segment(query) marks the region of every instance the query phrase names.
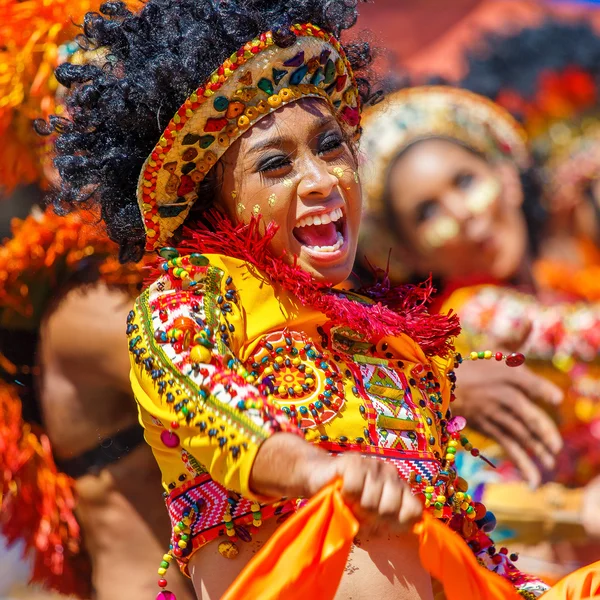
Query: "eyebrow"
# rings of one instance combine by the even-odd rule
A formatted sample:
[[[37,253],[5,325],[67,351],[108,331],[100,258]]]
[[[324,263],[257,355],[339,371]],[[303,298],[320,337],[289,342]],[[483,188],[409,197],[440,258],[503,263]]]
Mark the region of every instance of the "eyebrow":
[[[280,149],[287,140],[289,139],[283,136],[278,136],[267,139],[257,142],[248,149],[247,153],[257,153],[267,149]],[[311,128],[315,131],[319,130],[331,123],[336,123],[335,118],[331,115],[324,115],[317,120]]]

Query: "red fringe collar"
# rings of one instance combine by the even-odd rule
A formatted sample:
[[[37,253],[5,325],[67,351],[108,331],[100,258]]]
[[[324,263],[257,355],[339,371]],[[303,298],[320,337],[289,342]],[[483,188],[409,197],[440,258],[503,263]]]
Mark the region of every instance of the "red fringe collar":
[[[297,265],[295,258],[291,265],[270,253],[269,245],[278,228],[275,223],[269,223],[264,234],[259,233],[259,218],[254,218],[247,224],[235,225],[219,211],[213,210],[206,214],[206,224],[197,223],[193,228],[185,228],[181,248],[183,252],[195,252],[221,254],[247,262],[265,274],[271,281],[280,285],[298,299],[305,306],[309,306],[324,313],[330,320],[350,328],[367,339],[375,342],[383,337],[405,334],[417,343],[428,356],[446,356],[453,348],[452,339],[461,332],[456,314],[441,315],[429,313],[428,308],[434,290],[430,281],[418,285],[392,286],[386,271],[378,270],[379,279],[373,287],[358,291],[372,300],[374,304],[365,304],[349,298],[342,292],[319,284],[312,276]]]

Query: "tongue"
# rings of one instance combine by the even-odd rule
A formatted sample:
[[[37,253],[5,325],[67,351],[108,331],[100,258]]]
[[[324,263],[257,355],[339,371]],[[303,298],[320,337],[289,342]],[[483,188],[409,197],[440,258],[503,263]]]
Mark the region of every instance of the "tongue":
[[[303,245],[310,246],[333,246],[337,241],[336,225],[331,221],[330,223],[319,225],[311,225],[293,229],[294,233],[297,238]]]

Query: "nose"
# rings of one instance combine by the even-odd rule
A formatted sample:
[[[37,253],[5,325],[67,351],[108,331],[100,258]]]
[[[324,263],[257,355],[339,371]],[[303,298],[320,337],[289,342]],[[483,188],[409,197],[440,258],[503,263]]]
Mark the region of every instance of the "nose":
[[[327,163],[316,156],[312,156],[303,162],[303,170],[300,181],[297,188],[297,192],[300,197],[307,200],[321,200],[329,197],[336,186],[339,182],[338,178],[329,171]]]
[[[464,228],[467,222],[473,217],[473,212],[468,208],[465,196],[464,195],[455,191],[447,193],[444,199],[444,205],[449,215],[453,218]]]

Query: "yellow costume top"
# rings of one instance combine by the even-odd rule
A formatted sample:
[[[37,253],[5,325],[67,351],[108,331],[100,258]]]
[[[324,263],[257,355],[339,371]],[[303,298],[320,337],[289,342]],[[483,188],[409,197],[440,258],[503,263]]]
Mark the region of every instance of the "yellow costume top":
[[[455,360],[429,356],[405,334],[368,339],[310,305],[305,305],[249,262],[218,254],[180,256],[172,249],[165,249],[161,275],[137,300],[127,325],[132,362],[131,379],[146,437],[161,468],[167,504],[174,524],[173,551],[184,569],[192,552],[213,539],[250,541],[253,529],[265,519],[295,510],[301,503],[297,500],[272,502],[254,495],[248,484],[252,465],[261,442],[277,431],[294,431],[333,453],[356,451],[392,462],[416,493],[423,492],[435,515],[450,523],[491,566],[492,557],[486,550],[493,544],[481,528],[487,522],[485,507],[470,500],[466,482],[457,476],[453,458],[460,444],[471,447],[448,410],[452,396]],[[546,589],[541,583],[523,577],[504,554],[496,556],[494,566],[533,595]],[[328,293],[356,306],[379,310],[381,305],[359,295],[332,290]],[[221,544],[222,555],[236,554],[231,544]]]

